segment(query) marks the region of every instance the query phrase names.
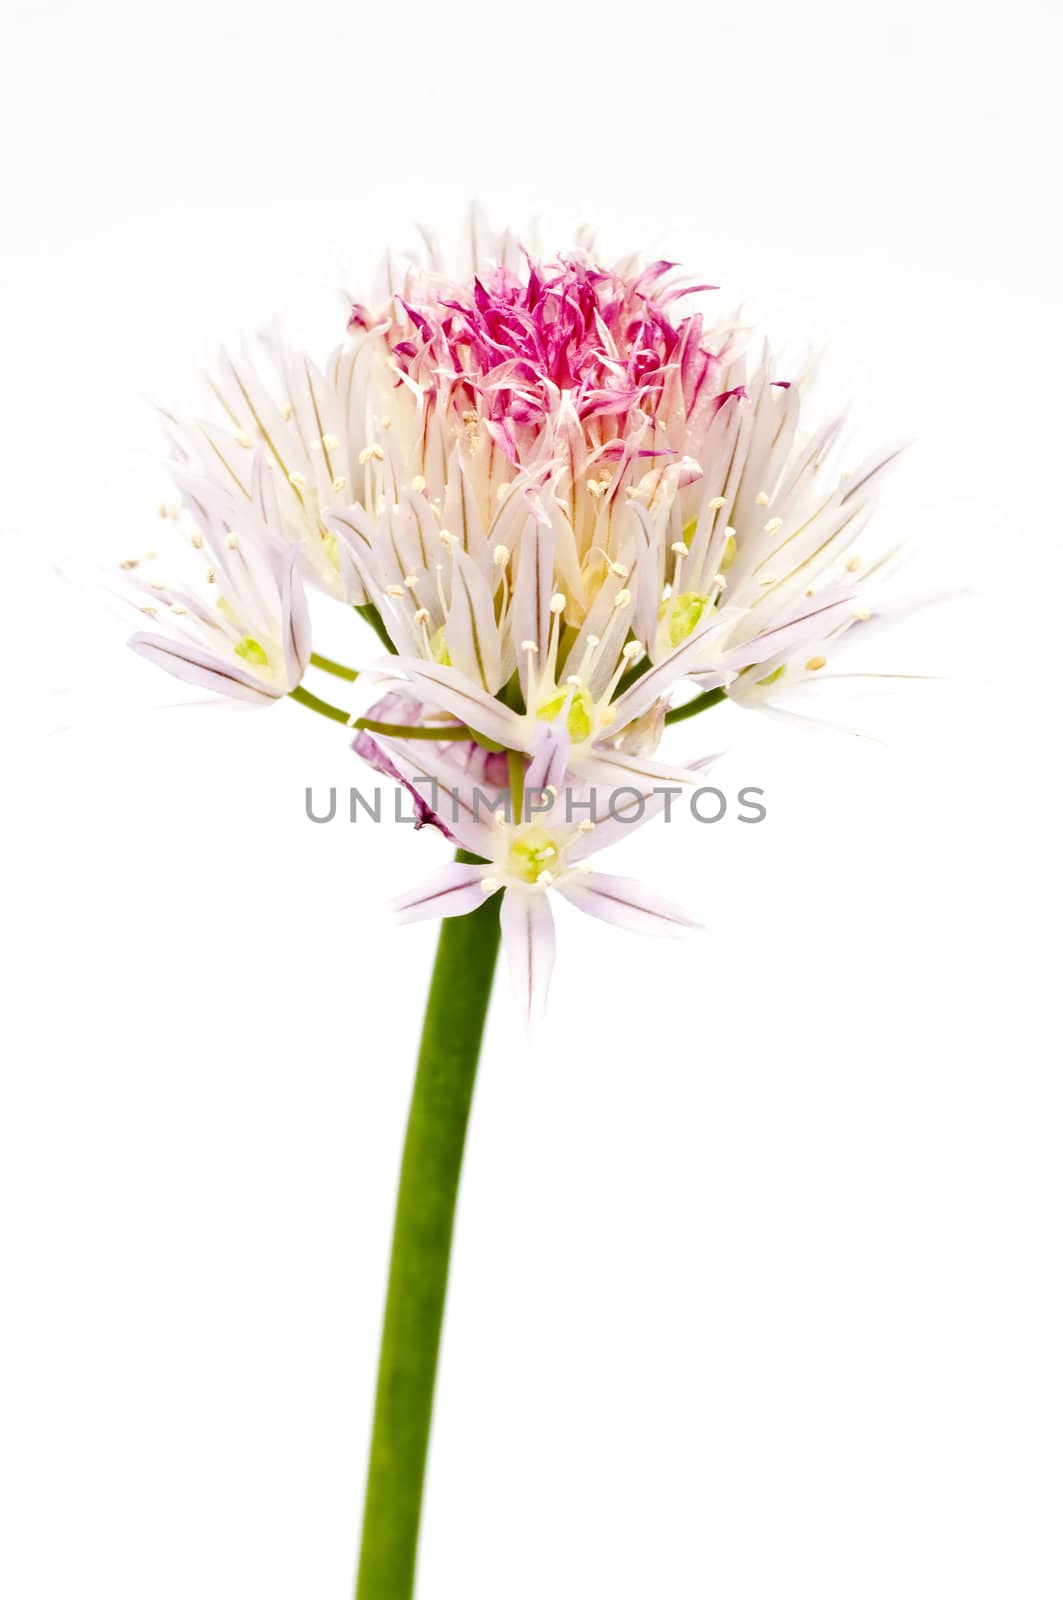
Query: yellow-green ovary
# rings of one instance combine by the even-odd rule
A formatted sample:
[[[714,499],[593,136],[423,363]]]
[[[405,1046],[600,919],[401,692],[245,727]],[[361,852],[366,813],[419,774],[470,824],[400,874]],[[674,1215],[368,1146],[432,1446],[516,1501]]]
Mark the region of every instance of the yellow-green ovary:
[[[558,851],[551,836],[541,826],[531,825],[520,830],[514,837],[509,848],[507,865],[510,873],[524,883],[535,883],[543,871],[555,871],[558,859]]]
[[[269,659],[267,653],[261,644],[254,637],[246,636],[235,647],[235,653],[243,659],[255,666],[264,667],[269,665]]]
[[[589,738],[593,730],[593,703],[589,694],[584,688],[564,689],[539,707],[536,714],[539,720],[554,721],[560,714],[571,694],[566,721],[567,730],[573,743],[579,743]]]

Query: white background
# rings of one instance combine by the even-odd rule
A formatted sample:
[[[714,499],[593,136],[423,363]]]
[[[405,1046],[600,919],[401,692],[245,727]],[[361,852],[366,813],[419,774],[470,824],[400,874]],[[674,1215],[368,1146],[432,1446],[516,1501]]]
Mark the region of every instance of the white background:
[[[683,730],[683,749],[727,748],[721,784],[767,789],[767,822],[648,829],[610,865],[656,878],[707,917],[702,941],[659,946],[565,917],[550,1021],[529,1049],[500,989],[490,1021],[470,1139],[431,1459],[419,1591],[423,1599],[1056,1600],[1063,1592],[1058,984],[1059,444],[1058,19],[1046,4],[615,6],[306,7],[185,0],[175,8],[40,0],[8,14],[2,52],[8,279],[3,295],[5,816],[0,1388],[0,1590],[12,1600],[344,1600],[353,1571],[393,1191],[433,931],[391,927],[385,901],[445,857],[443,843],[401,828],[310,827],[303,788],[358,781],[341,733],[301,711],[141,710],[174,695],[125,649],[109,615],[47,579],[50,562],[104,559],[157,538],[162,446],[140,392],[180,398],[217,342],[285,307],[338,336],[337,281],[365,283],[377,254],[422,219],[450,233],[474,193],[499,221],[543,214],[549,243],[593,217],[612,247],[662,251],[832,343],[832,369],[873,432],[917,440],[883,509],[884,526],[923,549],[910,581],[978,591],[902,629],[879,650],[887,670],[949,676],[846,712],[885,742],[799,735],[728,707]]]

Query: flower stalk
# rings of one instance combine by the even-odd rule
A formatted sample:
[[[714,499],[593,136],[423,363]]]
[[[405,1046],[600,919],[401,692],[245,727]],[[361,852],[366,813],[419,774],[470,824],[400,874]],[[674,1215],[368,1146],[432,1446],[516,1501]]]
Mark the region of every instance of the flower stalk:
[[[467,1126],[500,936],[498,901],[487,900],[471,914],[443,920],[425,1016],[399,1181],[355,1600],[408,1600],[413,1595],[421,1505],[455,1212]],[[478,859],[458,851],[459,863],[472,863]]]
[[[321,654],[316,652],[311,652],[310,659],[310,665],[328,674],[350,682],[356,681],[359,675],[358,671]]]
[[[346,725],[350,724],[350,713],[326,701],[300,685],[289,692],[289,698],[328,719]]]
[[[474,741],[477,737],[472,731],[455,724],[420,726],[383,721],[369,717],[356,717],[300,686],[289,692],[289,698],[330,720],[341,723],[356,731],[364,731],[395,738],[436,741],[449,744]]]
[[[714,706],[727,698],[726,691],[721,686],[702,692],[683,704],[667,711],[664,718],[665,725],[670,726],[688,719]]]

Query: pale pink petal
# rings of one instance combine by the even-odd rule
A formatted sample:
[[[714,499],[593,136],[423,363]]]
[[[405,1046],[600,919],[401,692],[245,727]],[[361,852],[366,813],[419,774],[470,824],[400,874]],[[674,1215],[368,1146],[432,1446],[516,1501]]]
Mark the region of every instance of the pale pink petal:
[[[360,587],[375,607],[398,653],[416,655],[422,641],[413,622],[412,607],[402,604],[397,605],[387,593],[376,567],[377,526],[362,506],[354,506],[340,510],[330,510],[324,514],[324,523],[337,538],[342,555],[341,559],[353,567]]]
[[[253,452],[250,491],[251,504],[259,519],[279,545],[284,542],[281,518],[273,475],[266,464],[264,449],[256,448]]]
[[[393,910],[397,921],[404,923],[438,917],[452,917],[467,914],[483,903],[485,896],[481,881],[490,869],[484,864],[451,863],[418,887],[406,893],[393,902]]]
[[[521,732],[521,718],[454,669],[401,656],[388,662],[389,669],[401,671],[424,701],[459,718],[469,729],[509,748],[527,748],[527,738]]]
[[[548,788],[560,793],[564,781],[570,742],[567,730],[553,723],[544,727],[537,738],[525,777],[525,791],[539,792]]]
[[[532,658],[545,660],[548,646],[551,615],[549,607],[552,591],[555,536],[552,525],[543,525],[530,517],[521,536],[513,598],[512,625],[517,651],[517,664],[524,693],[528,693],[527,677],[530,653],[522,648],[526,642],[534,643],[537,649]]]
[[[375,521],[361,505],[355,505],[348,508],[333,508],[326,511],[323,520],[330,531],[336,534],[338,539],[349,548],[358,562],[360,571],[373,562]]]
[[[565,879],[557,885],[558,891],[580,910],[629,931],[664,937],[681,937],[702,927],[680,908],[636,880],[609,874],[590,872]]]
[[[499,629],[496,623],[492,590],[476,564],[460,548],[452,551],[451,603],[446,625],[447,650],[456,669],[493,696],[500,686],[502,671]]]
[[[636,500],[631,501],[638,536],[628,581],[635,595],[633,631],[647,651],[651,649],[656,628],[660,578],[663,525],[660,517],[651,517],[645,507]]]
[[[311,630],[308,604],[303,584],[296,568],[297,550],[293,548],[283,557],[284,569],[279,578],[281,605],[281,638],[284,651],[288,689],[296,687],[303,677],[309,664],[311,649]]]
[[[262,705],[270,703],[283,696],[285,690],[268,688],[263,681],[193,646],[159,635],[138,632],[127,641],[133,651],[178,678],[224,695]]]
[[[608,747],[596,747],[573,756],[569,770],[589,785],[618,787],[633,785],[648,793],[655,785],[677,785],[688,788],[695,779],[688,767],[663,763],[648,757],[614,750]]]
[[[497,788],[482,780],[480,769],[466,770],[458,766],[450,752],[455,748],[441,741],[401,740],[389,735],[373,734],[374,743],[387,755],[404,784],[414,788],[431,814],[427,819],[439,826],[469,852],[485,858],[494,854],[495,837],[492,831],[492,805],[498,796]]]
[[[552,912],[545,892],[527,892],[509,889],[503,897],[500,916],[502,936],[508,962],[515,1000],[530,1029],[540,1021],[544,1012],[555,956],[555,934]]]
[[[616,715],[614,729],[618,730],[639,716],[680,677],[689,674],[715,634],[732,626],[743,613],[740,608],[729,608],[717,613],[691,634],[689,638],[645,673],[612,704]]]
[[[662,791],[642,799],[641,804],[633,795],[613,796],[611,791],[604,791],[604,797],[596,803],[594,826],[592,830],[576,834],[565,850],[566,861],[573,864],[605,849],[632,834],[645,823],[658,816],[669,803],[677,815],[681,800],[672,790],[670,802]],[[590,816],[573,809],[573,817]],[[582,803],[586,796],[578,796],[578,803]],[[611,811],[609,805],[611,798],[614,803]]]
[[[416,830],[428,825],[435,827],[447,838],[453,840],[454,836],[428,802],[423,791],[415,787],[406,778],[372,734],[363,729],[358,731],[351,747],[370,767],[402,785],[410,796],[414,807]],[[420,726],[420,704],[404,694],[390,693],[370,707],[367,715],[369,719],[397,724],[405,722],[414,727]]]
[[[823,636],[851,616],[858,591],[854,588],[819,599],[815,605],[788,619],[767,628],[746,642],[724,650],[712,664],[712,671],[735,672],[749,666],[767,662],[770,658],[800,649],[802,644]],[[694,669],[689,676],[699,683],[703,675]]]
[[[852,628],[846,633],[845,644],[862,644],[912,615],[936,605],[969,598],[977,592],[973,587],[958,586],[950,589],[927,590],[880,599],[862,593],[855,606],[866,614],[859,620],[854,618]]]
[[[711,756],[691,764],[686,773],[686,783],[635,781],[633,773],[627,783],[619,782],[601,789],[567,791],[558,809],[567,822],[590,820],[595,824],[591,830],[577,833],[566,848],[566,858],[571,862],[581,860],[631,835],[641,826],[663,812],[667,819],[680,816],[690,805],[689,786],[695,776],[700,777],[718,757]]]

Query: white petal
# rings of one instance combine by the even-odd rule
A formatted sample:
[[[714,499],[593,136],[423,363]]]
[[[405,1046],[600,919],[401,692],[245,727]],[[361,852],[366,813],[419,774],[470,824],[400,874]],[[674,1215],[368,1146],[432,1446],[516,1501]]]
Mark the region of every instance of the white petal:
[[[662,562],[661,558],[663,523],[660,516],[651,517],[646,508],[634,499],[630,504],[638,532],[634,555],[631,561],[631,582],[635,596],[635,610],[632,630],[648,652],[652,647],[656,624]]]
[[[633,773],[630,782],[615,783],[604,789],[566,792],[563,804],[559,808],[567,821],[576,823],[585,818],[594,822],[592,830],[577,833],[566,849],[567,860],[574,862],[595,854],[628,836],[663,811],[667,819],[680,814],[689,803],[689,787],[685,791],[681,783],[637,780]],[[705,772],[718,757],[714,755],[692,763],[683,771],[688,786]]]
[[[546,725],[537,737],[525,778],[525,791],[542,791],[549,787],[560,793],[564,781],[570,742],[567,730],[556,725]]]
[[[133,651],[178,678],[221,694],[259,704],[267,704],[283,696],[284,690],[272,690],[262,681],[192,646],[158,635],[137,632],[128,642]]]
[[[766,628],[748,641],[723,650],[712,664],[712,671],[735,672],[749,666],[766,662],[777,654],[787,654],[801,648],[802,644],[823,636],[852,614],[858,590],[852,587],[839,594],[820,599],[815,606]],[[703,675],[695,671],[690,674],[693,679],[700,682]]]
[[[555,936],[553,918],[546,893],[508,890],[503,898],[500,916],[502,934],[515,998],[530,1030],[543,1016],[555,956]]]
[[[618,731],[641,714],[679,678],[689,673],[714,634],[732,626],[742,612],[736,608],[725,608],[692,633],[688,639],[646,672],[612,704],[617,717],[613,726]]]
[[[281,605],[281,638],[284,652],[288,689],[294,688],[302,679],[309,664],[311,649],[311,629],[309,611],[304,587],[296,568],[297,550],[293,547],[289,553],[284,553],[280,559],[282,569],[278,576]]]
[[[392,671],[400,670],[424,701],[456,716],[471,729],[510,748],[526,748],[527,741],[521,729],[522,719],[514,712],[486,693],[454,669],[401,656],[388,663]]]
[[[494,612],[494,601],[490,586],[474,563],[463,551],[456,549],[452,552],[451,604],[446,626],[446,636],[448,653],[456,668],[490,695],[494,695],[500,685],[502,674],[500,635]]]
[[[635,879],[592,872],[567,878],[558,884],[558,891],[582,911],[630,931],[664,937],[681,937],[702,927],[681,909]]]
[[[629,754],[606,747],[592,748],[571,758],[570,772],[577,775],[590,785],[615,788],[633,786],[648,794],[657,785],[691,786],[695,778],[688,767],[663,763],[642,755]]]
[[[555,536],[552,526],[543,526],[530,517],[520,540],[511,619],[517,651],[517,661],[522,687],[527,695],[528,652],[522,648],[525,642],[535,643],[537,649],[536,659],[545,661],[548,647],[551,616],[549,607],[551,598]]]
[[[334,510],[324,513],[324,522],[331,532],[336,535],[341,553],[341,562],[350,564],[364,593],[376,608],[392,642],[399,653],[416,656],[422,640],[413,621],[413,608],[407,603],[396,604],[386,592],[375,565],[376,556],[374,542],[380,535],[377,526],[361,506],[354,506],[341,510]]]
[[[397,920],[402,923],[438,917],[452,917],[466,914],[476,909],[485,900],[481,881],[489,869],[483,864],[451,863],[418,887],[399,897],[392,905]]]

